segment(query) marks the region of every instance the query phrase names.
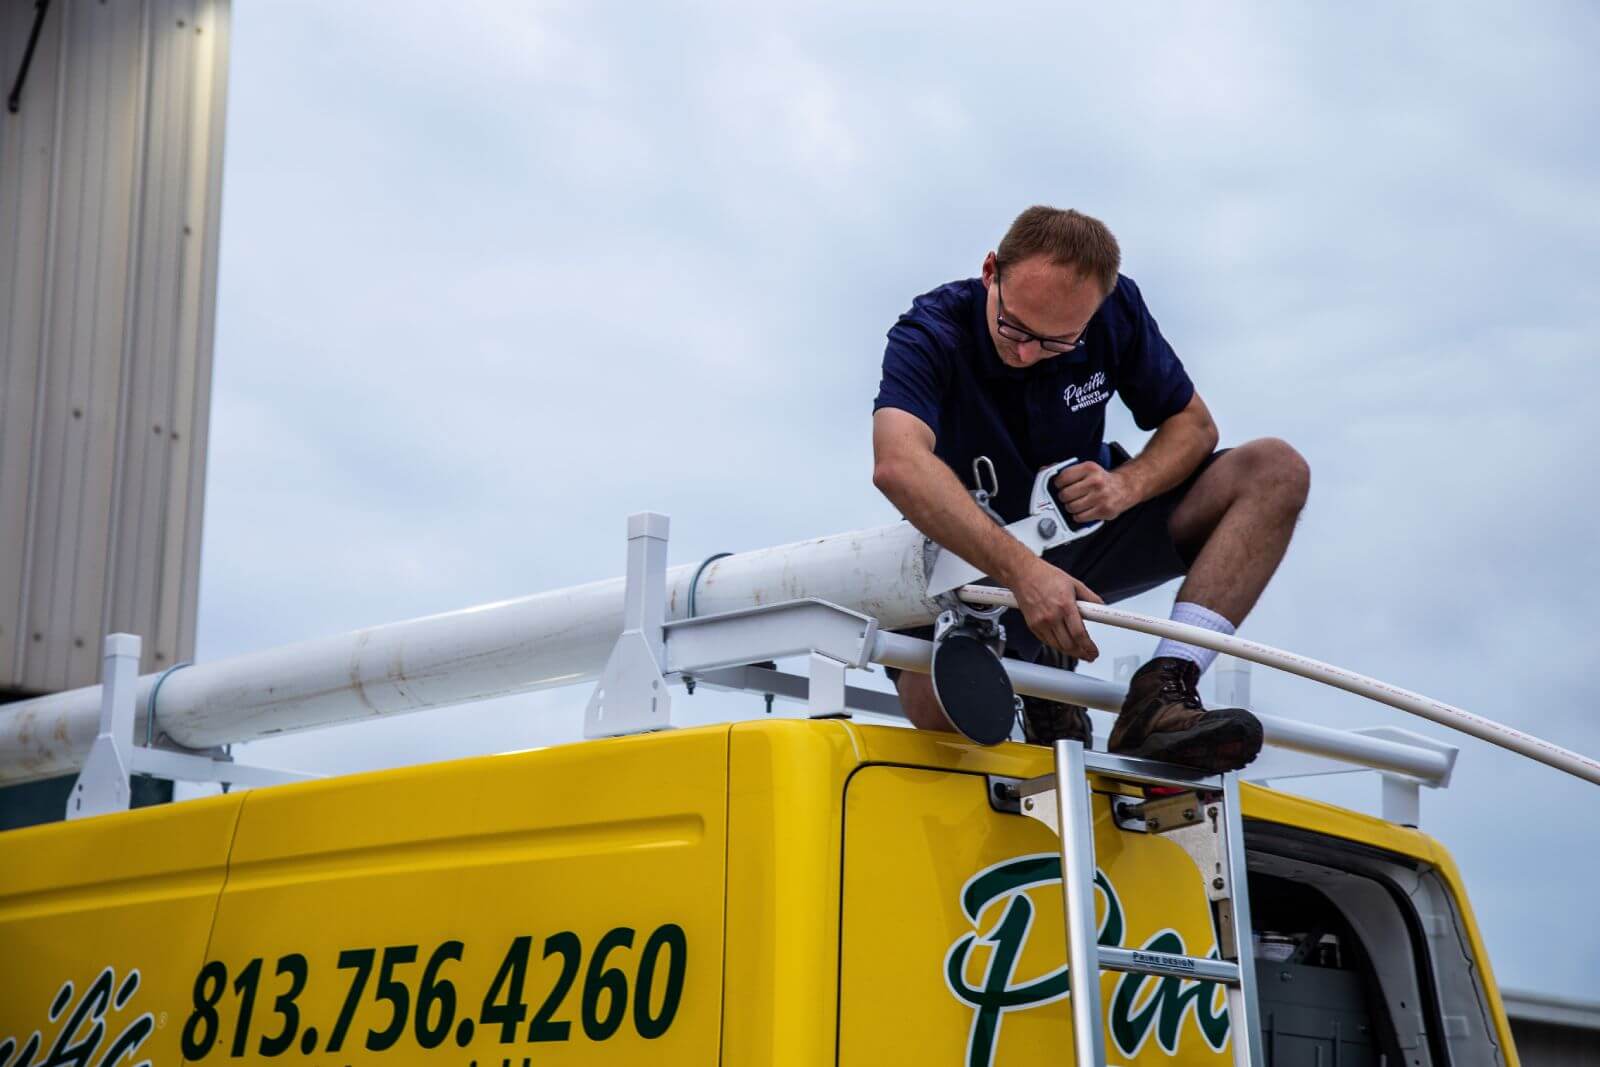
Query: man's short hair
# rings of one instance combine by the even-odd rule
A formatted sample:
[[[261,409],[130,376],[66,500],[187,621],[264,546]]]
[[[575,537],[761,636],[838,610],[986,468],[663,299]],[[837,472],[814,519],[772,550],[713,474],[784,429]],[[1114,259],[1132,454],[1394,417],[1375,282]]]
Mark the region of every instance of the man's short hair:
[[[1115,288],[1120,262],[1120,248],[1114,236],[1101,221],[1076,211],[1037,205],[1026,209],[1014,221],[999,244],[996,255],[998,269],[1003,272],[1009,266],[1038,255],[1045,255],[1055,264],[1075,269],[1083,275],[1096,281],[1103,292],[1108,294]]]

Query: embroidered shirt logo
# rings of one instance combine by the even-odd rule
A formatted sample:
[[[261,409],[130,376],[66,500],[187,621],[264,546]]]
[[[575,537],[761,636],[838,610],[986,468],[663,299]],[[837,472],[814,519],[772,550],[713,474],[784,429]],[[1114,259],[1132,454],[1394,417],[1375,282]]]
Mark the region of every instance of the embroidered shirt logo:
[[[1080,384],[1069,384],[1063,391],[1063,399],[1069,407],[1070,412],[1077,412],[1084,408],[1100,404],[1108,400],[1111,394],[1107,384],[1106,374],[1103,370],[1095,372],[1087,381]]]

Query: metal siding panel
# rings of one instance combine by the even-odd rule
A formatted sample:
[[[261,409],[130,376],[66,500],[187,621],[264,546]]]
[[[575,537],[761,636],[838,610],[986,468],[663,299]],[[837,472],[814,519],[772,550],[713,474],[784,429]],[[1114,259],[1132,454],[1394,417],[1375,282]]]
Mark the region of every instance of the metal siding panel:
[[[63,5],[56,26],[60,41],[56,71],[56,97],[46,241],[45,290],[37,355],[41,366],[33,443],[33,464],[30,474],[30,512],[24,559],[25,617],[29,632],[19,678],[24,688],[49,690],[49,644],[57,638],[52,629],[50,594],[56,569],[66,430],[54,416],[70,370],[58,356],[60,305],[71,296],[61,291],[64,252],[70,258],[70,243],[76,229],[74,186],[64,160],[72,158],[71,139],[74,97],[67,94],[67,73],[72,61],[72,5]]]
[[[159,485],[158,506],[151,532],[149,582],[144,620],[151,643],[151,662],[157,667],[170,663],[173,640],[165,631],[163,616],[171,562],[169,549],[175,538],[171,522],[179,512],[175,504],[177,466],[172,433],[193,354],[191,323],[195,300],[190,286],[199,257],[194,254],[194,236],[200,222],[193,208],[196,179],[191,167],[196,141],[205,127],[196,124],[197,98],[204,92],[194,1],[178,0],[181,24],[175,54],[181,57],[182,76],[179,91],[166,104],[173,121],[183,130],[171,156],[174,223],[170,238],[173,242],[173,303],[167,323],[171,341],[163,351],[161,389],[153,396],[161,432],[152,436],[151,472]],[[204,174],[197,181],[203,192]]]
[[[131,452],[138,457],[137,476],[129,479],[129,488],[136,491],[134,537],[137,554],[131,586],[129,628],[146,638],[143,670],[153,665],[168,480],[168,437],[175,363],[179,359],[185,251],[186,145],[189,137],[188,104],[192,81],[192,11],[189,3],[180,0],[166,6],[155,35],[158,76],[150,99],[154,181],[146,180],[146,194],[156,196],[150,216],[155,225],[146,233],[147,262],[153,282],[149,289],[147,346],[136,354],[137,372],[145,387],[136,394],[135,414],[129,425]]]
[[[117,447],[112,489],[113,502],[107,546],[100,632],[104,634],[127,630],[116,616],[118,576],[127,569],[122,546],[127,525],[126,512],[133,497],[127,489],[128,454],[127,441],[132,392],[138,380],[132,368],[140,290],[138,268],[145,238],[144,185],[147,161],[149,81],[151,74],[151,0],[141,0],[128,38],[137,42],[129,91],[134,107],[130,133],[130,171],[128,187],[122,191],[128,205],[129,225],[124,262],[126,272],[118,355],[123,370],[118,400]]]
[[[143,540],[145,521],[151,505],[148,481],[152,362],[157,360],[163,263],[168,253],[165,235],[169,221],[162,212],[165,180],[161,157],[171,134],[165,104],[170,94],[175,15],[170,0],[151,0],[146,15],[143,136],[140,147],[139,197],[136,208],[140,223],[138,246],[130,262],[130,302],[124,360],[129,379],[121,431],[121,465],[116,540],[111,546],[113,563],[108,590],[108,630],[148,634],[140,587],[141,574],[150,567]],[[142,652],[141,669],[146,669],[152,652],[147,646]]]
[[[32,642],[24,679],[30,689],[57,689],[55,652],[62,636],[56,629],[63,542],[77,531],[62,528],[74,486],[69,483],[69,430],[61,415],[74,383],[71,333],[75,244],[82,224],[81,201],[82,94],[77,89],[78,78],[67,76],[63,80],[53,174],[49,294],[38,356],[44,368],[42,396],[35,446],[38,454],[33,481],[35,504],[31,535],[33,548],[27,580],[32,586],[29,596],[29,624],[33,633],[43,638]],[[77,53],[74,7],[69,4],[60,9],[62,41],[60,71],[73,72]]]
[[[0,690],[5,687],[15,660],[14,635],[17,628],[17,569],[13,565],[15,517],[19,507],[8,462],[15,454],[9,440],[14,434],[21,412],[16,402],[17,390],[26,378],[12,348],[12,336],[16,330],[15,287],[18,264],[25,254],[21,238],[21,220],[18,213],[23,172],[20,156],[22,121],[18,116],[0,117],[0,240],[6,242],[0,246]],[[0,5],[0,69],[16,70],[24,42],[20,21],[20,5]]]
[[[96,236],[99,226],[95,191],[98,154],[102,70],[96,62],[94,11],[73,6],[65,54],[68,70],[75,72],[67,81],[67,137],[63,143],[62,172],[65,184],[61,233],[62,253],[57,259],[57,298],[52,307],[51,344],[44,357],[65,370],[47,401],[46,425],[53,435],[59,426],[61,482],[55,521],[48,592],[45,599],[44,685],[49,688],[67,688],[71,646],[75,638],[73,611],[77,559],[83,541],[93,535],[84,512],[86,472],[90,462],[90,426],[102,416],[91,400],[93,361],[91,323]]]
[[[101,670],[99,642],[107,597],[108,548],[117,504],[114,488],[118,468],[124,373],[122,329],[129,288],[128,255],[132,208],[126,192],[132,182],[138,99],[136,90],[139,56],[132,44],[138,42],[139,11],[128,4],[95,6],[90,10],[97,25],[91,61],[97,72],[94,106],[99,114],[94,141],[98,158],[88,171],[93,177],[96,225],[89,342],[91,359],[89,443],[86,449],[81,523],[74,566],[72,617],[73,642],[68,652],[68,685],[91,685]]]
[[[62,274],[73,298],[60,304],[64,346],[69,368],[67,392],[51,415],[65,426],[64,490],[62,504],[62,526],[71,536],[60,537],[52,602],[51,638],[46,645],[52,687],[80,684],[71,675],[74,647],[89,641],[79,626],[78,601],[82,585],[79,565],[86,547],[104,534],[97,528],[93,480],[98,438],[95,428],[115,420],[115,408],[108,412],[96,392],[97,366],[95,335],[98,269],[103,221],[99,193],[104,162],[106,77],[102,11],[78,8],[69,58],[73,70],[86,70],[85,77],[73,77],[69,83],[75,103],[76,159],[69,157],[68,168],[76,177],[78,201],[73,253]],[[68,409],[85,413],[83,418],[72,418]],[[60,358],[59,348],[49,358]]]
[[[212,251],[218,220],[210,211],[220,200],[220,129],[223,83],[215,47],[206,35],[208,24],[215,37],[216,20],[209,3],[197,3],[193,16],[193,78],[186,99],[189,121],[184,238],[184,285],[179,317],[181,331],[167,437],[167,488],[162,527],[162,561],[154,627],[156,668],[193,655],[180,644],[184,618],[193,612],[189,592],[194,583],[185,566],[192,556],[187,546],[188,512],[195,494],[192,483],[204,479],[203,454],[195,452],[192,443],[203,367],[209,369],[215,287],[205,282],[216,274]]]
[[[149,429],[149,367],[158,312],[153,304],[152,289],[157,284],[163,245],[161,238],[159,153],[168,129],[161,108],[170,67],[165,59],[171,41],[170,5],[162,0],[152,0],[147,15],[149,30],[145,60],[143,135],[140,147],[139,199],[134,210],[140,220],[137,247],[130,259],[130,301],[123,358],[129,382],[124,398],[124,412],[120,428],[120,467],[116,541],[110,546],[113,561],[109,586],[109,630],[145,634],[145,628],[133,609],[138,601],[138,582],[143,563],[140,544],[141,522],[148,494],[145,482]],[[145,648],[141,661],[142,670],[149,653]]]
[[[143,5],[57,0],[46,18],[21,115],[0,117],[0,341],[0,663],[0,688],[47,690],[93,683],[99,670],[99,634],[116,628],[145,636],[145,668],[193,655],[214,320],[228,27],[228,5],[204,0],[147,0]],[[31,5],[0,6],[0,56],[15,68],[32,14]]]
[[[7,243],[0,264],[0,390],[0,688],[15,686],[21,672],[27,637],[24,578],[32,498],[31,491],[37,404],[41,367],[39,349],[45,299],[51,162],[56,113],[54,92],[60,43],[58,26],[47,26],[40,37],[25,103],[18,115],[0,114],[0,234]],[[27,4],[0,5],[0,56],[7,71],[18,69],[33,13]]]
[[[159,288],[161,264],[165,249],[163,219],[160,208],[163,178],[159,159],[169,131],[163,107],[171,74],[169,56],[173,34],[170,4],[157,0],[150,5],[143,143],[141,147],[140,201],[137,210],[141,220],[139,246],[131,264],[129,338],[123,354],[130,381],[121,431],[122,462],[117,541],[112,547],[114,561],[111,588],[110,630],[148,635],[138,607],[140,574],[147,566],[141,543],[144,519],[148,506],[147,471],[149,460],[151,364],[154,357],[160,309],[153,292]],[[149,649],[144,650],[140,669],[148,661]]]
[[[107,114],[110,14],[100,5],[67,5],[67,69],[83,74],[68,78],[68,137],[63,143],[62,173],[64,189],[60,255],[56,258],[58,298],[52,306],[52,341],[45,358],[66,368],[59,392],[52,389],[46,423],[59,425],[61,485],[53,527],[47,599],[41,606],[45,637],[42,688],[56,689],[89,683],[97,671],[80,680],[72,675],[73,651],[98,643],[97,634],[87,626],[98,621],[98,611],[85,620],[79,610],[80,564],[84,556],[102,553],[108,509],[96,495],[95,467],[110,464],[113,455],[116,406],[97,389],[96,304],[104,222],[102,194]]]
[[[207,283],[202,290],[197,323],[198,337],[194,395],[186,452],[189,464],[188,497],[183,518],[183,557],[180,571],[178,625],[173,660],[179,662],[195,658],[209,430],[210,401],[212,384],[222,202],[223,169],[231,29],[231,7],[228,0],[210,0],[204,25],[210,35],[211,103],[209,114],[208,151],[204,173],[208,176],[205,215],[202,271]]]

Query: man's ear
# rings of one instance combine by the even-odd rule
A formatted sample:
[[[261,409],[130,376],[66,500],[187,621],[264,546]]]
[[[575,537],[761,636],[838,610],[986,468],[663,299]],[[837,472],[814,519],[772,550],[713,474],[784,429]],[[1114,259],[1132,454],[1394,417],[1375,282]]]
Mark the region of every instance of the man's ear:
[[[990,251],[986,256],[982,265],[982,281],[986,288],[992,285],[997,269],[997,259],[995,251]]]

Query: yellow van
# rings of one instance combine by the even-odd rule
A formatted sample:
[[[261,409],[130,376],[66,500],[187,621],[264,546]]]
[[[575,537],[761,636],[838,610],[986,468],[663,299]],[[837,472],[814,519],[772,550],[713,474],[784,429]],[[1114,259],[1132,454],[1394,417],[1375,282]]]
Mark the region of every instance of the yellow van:
[[[250,1062],[338,1065],[426,1062],[481,1067],[575,1064],[1014,1065],[1073,1063],[1058,837],[1005,802],[995,784],[1053,773],[1050,751],[1011,742],[987,749],[944,735],[836,720],[763,720],[638,735],[250,791],[0,834],[0,1067],[109,1067]],[[1272,1066],[1474,1067],[1517,1063],[1505,1015],[1457,869],[1439,844],[1418,831],[1264,788],[1241,788],[1263,1050]],[[1218,949],[1204,884],[1183,848],[1119,815],[1128,787],[1091,776],[1100,944],[1204,958]],[[1224,991],[1207,981],[1107,972],[1099,978],[1109,1064],[1219,1064],[1233,1061]]]

